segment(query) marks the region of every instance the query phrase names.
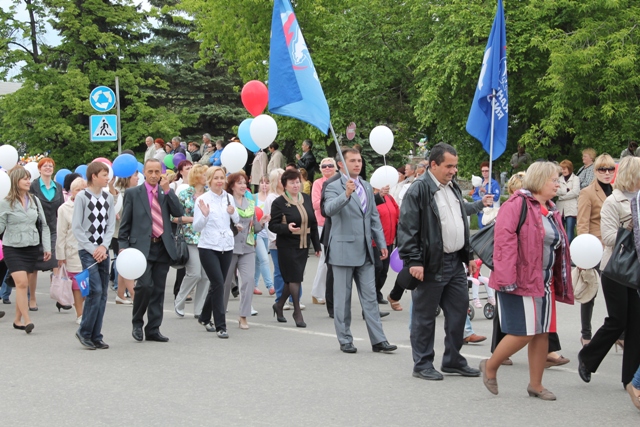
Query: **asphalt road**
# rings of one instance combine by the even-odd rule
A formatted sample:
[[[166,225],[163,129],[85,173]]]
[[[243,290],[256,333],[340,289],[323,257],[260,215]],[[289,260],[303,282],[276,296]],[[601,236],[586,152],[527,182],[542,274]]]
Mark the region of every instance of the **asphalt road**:
[[[185,318],[179,319],[173,311],[172,287],[175,270],[169,273],[162,333],[170,338],[170,343],[135,342],[131,336],[131,307],[114,304],[115,293],[110,291],[103,330],[109,350],[87,351],[74,338],[76,327],[73,311],[58,313],[48,294],[48,278],[40,274],[38,296],[39,311],[32,314],[35,330],[31,335],[12,329],[13,304],[0,307],[8,313],[0,322],[0,356],[3,366],[0,376],[0,423],[4,426],[98,426],[102,425],[151,426],[412,426],[460,426],[474,424],[532,426],[636,426],[640,417],[620,383],[621,354],[612,350],[588,385],[581,381],[576,371],[580,324],[578,306],[559,305],[558,320],[563,355],[571,359],[571,364],[546,370],[543,384],[558,396],[557,402],[545,402],[527,396],[528,373],[525,350],[513,356],[514,366],[499,369],[500,396],[492,396],[478,379],[446,375],[443,382],[431,382],[413,378],[408,326],[410,294],[403,297],[404,312],[393,312],[382,321],[389,341],[400,348],[393,354],[372,353],[363,320],[356,314],[352,327],[358,354],[341,354],[332,322],[323,306],[311,304],[310,288],[318,261],[310,257],[304,288],[306,330],[294,327],[291,310],[285,313],[289,323],[279,324],[269,311],[274,299],[266,295],[254,297],[253,304],[260,314],[250,319],[250,330],[244,331],[237,328],[237,299],[230,301],[228,318],[229,340],[221,340],[198,324],[192,315],[192,305],[187,305]],[[476,368],[481,359],[489,356],[489,341],[462,348],[470,364]],[[473,323],[476,333],[490,336],[492,323],[478,312]],[[443,347],[443,318],[440,314],[436,342],[436,368],[440,363]],[[606,314],[602,296],[597,297],[593,326],[597,329]],[[395,275],[391,274],[384,291],[390,291]],[[361,311],[355,294],[353,313]]]

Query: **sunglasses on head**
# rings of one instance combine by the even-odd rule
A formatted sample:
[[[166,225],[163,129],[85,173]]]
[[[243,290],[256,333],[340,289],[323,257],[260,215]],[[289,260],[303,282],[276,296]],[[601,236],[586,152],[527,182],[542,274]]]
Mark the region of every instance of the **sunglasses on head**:
[[[603,173],[609,172],[611,173],[615,171],[615,167],[600,167],[602,168],[598,168],[597,171]]]
[[[330,164],[323,164],[325,165],[321,165],[322,170],[323,169],[328,168],[334,168],[334,165]]]

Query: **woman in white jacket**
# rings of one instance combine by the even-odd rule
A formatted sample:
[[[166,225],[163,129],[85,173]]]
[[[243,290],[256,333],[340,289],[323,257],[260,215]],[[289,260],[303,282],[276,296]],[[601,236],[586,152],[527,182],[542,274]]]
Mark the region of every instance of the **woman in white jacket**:
[[[569,242],[571,242],[575,236],[575,229],[577,221],[578,205],[578,199],[580,191],[580,180],[573,172],[573,165],[571,161],[565,159],[560,164],[562,171],[562,176],[560,179],[560,187],[557,193],[558,197],[556,208],[560,211]]]
[[[58,208],[57,223],[58,236],[56,243],[56,255],[58,263],[58,269],[65,265],[69,277],[72,281],[72,288],[76,313],[76,323],[80,325],[82,318],[84,299],[74,276],[83,270],[81,262],[78,253],[78,243],[72,231],[72,221],[74,209],[75,197],[79,192],[87,187],[86,181],[81,178],[77,178],[71,183],[69,196],[68,200]],[[55,303],[59,311],[61,307],[60,303]]]
[[[230,227],[239,223],[240,218],[235,208],[234,199],[223,189],[226,184],[226,177],[222,167],[210,167],[206,174],[209,191],[196,199],[193,224],[193,230],[200,233],[200,238],[198,244],[198,250],[201,264],[205,271],[210,282],[210,286],[198,322],[204,326],[208,332],[215,332],[219,338],[228,338],[224,302],[224,284],[232,260],[234,245],[234,234]],[[213,323],[211,320],[213,314]]]

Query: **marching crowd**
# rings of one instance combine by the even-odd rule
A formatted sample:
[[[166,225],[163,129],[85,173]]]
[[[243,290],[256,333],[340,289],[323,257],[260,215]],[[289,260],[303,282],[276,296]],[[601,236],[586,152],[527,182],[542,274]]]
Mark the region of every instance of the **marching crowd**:
[[[640,254],[639,196],[640,160],[631,144],[617,167],[612,156],[583,150],[583,165],[575,175],[572,162],[534,161],[521,147],[511,160],[514,174],[507,185],[509,199],[500,204],[501,188],[489,175],[489,163],[481,163],[482,183],[474,189],[469,202],[457,184],[458,154],[449,144],[435,144],[426,159],[399,167],[397,185],[375,189],[368,183],[359,147],[341,147],[341,156],[316,161],[311,140],[305,140],[295,162],[286,164],[277,142],[252,157],[243,171],[228,174],[220,158],[226,146],[238,140],[212,142],[206,133],[201,144],[190,142],[185,148],[178,136],[169,143],[148,136],[143,175],[110,179],[108,165],[97,160],[88,165],[85,177],[70,173],[62,185],[53,179],[55,160],[46,157],[38,162],[39,178],[32,180],[29,171],[18,165],[8,172],[12,186],[8,196],[0,202],[0,231],[3,235],[2,300],[9,305],[12,286],[16,288],[13,328],[30,334],[35,327],[29,314],[39,309],[36,298],[37,272],[50,271],[53,278],[64,272],[72,282],[74,306],[55,303],[59,311],[75,308],[79,344],[91,350],[109,348],[101,333],[111,275],[117,293],[115,304],[132,305],[132,337],[137,341],[170,341],[160,330],[168,269],[182,259],[174,287],[175,315],[183,317],[186,302],[192,300],[198,323],[221,339],[229,338],[227,319],[230,294],[241,298],[237,314],[239,330],[249,329],[253,295],[263,294],[258,286],[261,277],[269,294],[276,296],[272,310],[277,322],[289,322],[283,311],[292,310],[295,327],[305,328],[302,284],[310,251],[320,258],[310,291],[313,304],[324,304],[334,324],[341,352],[356,353],[350,328],[352,285],[356,285],[373,352],[396,351],[384,333],[379,305],[389,303],[392,310],[404,310],[399,300],[410,290],[413,377],[428,380],[443,380],[442,372],[480,378],[491,393],[498,394],[498,372],[514,354],[528,345],[529,375],[527,394],[545,400],[557,399],[543,384],[544,368],[570,362],[561,355],[554,304],[581,302],[581,350],[578,356],[579,377],[587,383],[613,345],[623,347],[622,382],[636,407],[640,407],[640,300],[636,284],[622,284],[599,274],[610,261],[619,229],[633,230],[636,248]],[[490,304],[497,307],[490,358],[482,361],[478,370],[470,366],[460,352],[463,342],[476,342],[467,313],[469,283],[473,284],[473,305],[479,305],[477,286],[484,283]],[[572,266],[569,245],[576,234],[593,234],[604,246],[603,259],[590,275]],[[489,278],[482,277],[470,243],[469,217],[477,214],[479,226],[493,227],[493,270]],[[141,251],[147,261],[146,270],[136,281],[120,276],[110,258],[131,247]],[[445,349],[439,370],[434,367],[436,314],[440,307],[445,317]],[[609,316],[593,333],[592,313],[600,279]],[[387,297],[382,293],[395,247],[403,265]],[[178,153],[186,156],[173,171],[164,171],[163,156]],[[87,270],[89,293],[83,298],[76,275]]]

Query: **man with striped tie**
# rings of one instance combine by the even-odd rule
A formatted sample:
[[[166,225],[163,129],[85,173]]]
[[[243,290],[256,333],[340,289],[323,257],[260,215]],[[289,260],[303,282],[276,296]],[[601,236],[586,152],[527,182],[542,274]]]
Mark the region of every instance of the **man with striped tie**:
[[[324,195],[324,211],[331,220],[331,228],[328,241],[327,262],[332,267],[334,278],[334,322],[341,351],[354,354],[357,350],[353,343],[353,338],[350,330],[352,283],[355,280],[373,352],[390,352],[396,350],[397,346],[389,344],[382,329],[375,288],[375,266],[372,240],[380,249],[383,260],[388,256],[387,246],[377,210],[371,185],[359,177],[362,166],[362,159],[358,150],[351,148],[344,148],[342,152],[346,168],[342,161],[337,162],[341,173],[341,178],[327,184]]]
[[[174,192],[170,188],[168,180],[162,176],[161,163],[156,159],[150,159],[145,162],[144,168],[145,184],[126,190],[124,197],[121,223],[118,240],[121,251],[130,247],[140,250],[147,260],[147,268],[136,284],[132,319],[133,327],[132,336],[137,341],[143,341],[144,313],[148,319],[144,332],[147,341],[166,342],[170,340],[159,332],[163,316],[163,307],[166,278],[172,260],[176,259],[177,254],[171,228],[170,215],[176,217],[185,215],[182,206]]]

